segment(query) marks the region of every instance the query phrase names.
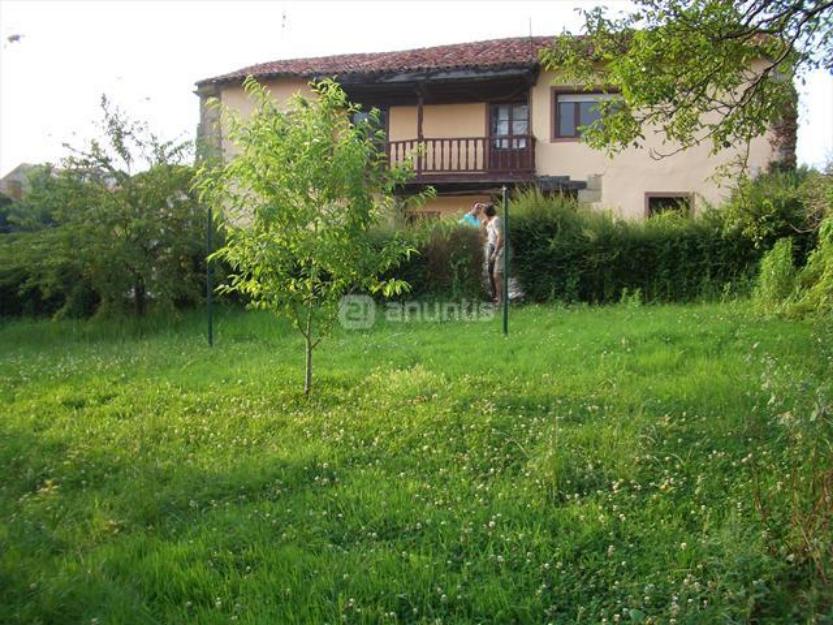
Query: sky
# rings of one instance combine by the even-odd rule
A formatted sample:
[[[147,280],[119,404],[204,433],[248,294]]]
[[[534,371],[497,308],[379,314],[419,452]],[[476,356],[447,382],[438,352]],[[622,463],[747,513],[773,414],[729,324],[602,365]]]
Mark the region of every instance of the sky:
[[[198,120],[198,99],[193,93],[195,81],[256,63],[279,59],[354,52],[375,52],[511,36],[558,34],[564,28],[576,31],[581,24],[576,7],[590,8],[598,1],[554,0],[532,2],[468,0],[303,2],[203,0],[86,1],[0,0],[0,177],[22,162],[57,162],[67,154],[64,143],[80,146],[96,134],[94,123],[100,118],[99,101],[103,93],[135,119],[146,121],[163,138],[193,138]],[[833,75],[817,70],[800,89],[798,147],[799,162],[818,166],[833,158]],[[609,2],[614,9],[626,8],[625,2]]]

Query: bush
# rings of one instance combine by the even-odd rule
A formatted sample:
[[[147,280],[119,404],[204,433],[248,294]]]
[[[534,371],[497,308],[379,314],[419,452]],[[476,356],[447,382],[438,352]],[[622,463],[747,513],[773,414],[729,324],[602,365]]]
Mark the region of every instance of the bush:
[[[108,180],[90,180],[88,168],[68,168],[61,172],[34,180],[30,195],[15,205],[11,217],[16,231],[0,235],[0,287],[13,297],[11,304],[1,306],[4,314],[43,314],[72,317],[127,313],[143,315],[150,307],[168,311],[193,305],[201,301],[204,287],[205,229],[205,211],[195,200],[190,190],[192,171],[188,166],[162,164],[132,175],[123,172],[115,189]]]
[[[789,238],[780,239],[771,251],[764,256],[761,262],[755,293],[756,304],[764,311],[770,313],[779,313],[795,317],[821,318],[833,315],[833,175],[810,172],[805,176],[800,189],[805,215],[804,230]],[[805,254],[806,261],[801,268],[802,254],[795,254],[796,239],[806,245],[811,240],[816,247],[809,247]],[[794,263],[798,255],[799,259],[799,270]]]
[[[483,297],[483,251],[480,232],[476,229],[450,221],[434,221],[409,226],[400,232],[409,240],[417,252],[401,262],[390,274],[408,282],[411,288],[409,298],[479,299]],[[392,236],[389,232],[380,236]]]
[[[826,218],[820,226],[817,247],[811,252],[806,265],[800,272],[798,276],[798,284],[795,303],[789,307],[789,313],[795,316],[810,317],[823,317],[833,315],[833,216]]]
[[[534,190],[519,194],[511,203],[510,239],[513,249],[513,267],[528,298],[534,301],[560,300],[570,302],[608,303],[620,301],[625,293],[639,292],[643,301],[683,301],[717,298],[728,290],[735,293],[745,291],[752,282],[761,253],[750,239],[737,230],[725,229],[722,219],[714,210],[694,219],[668,213],[640,222],[628,221],[582,207],[573,200],[562,197],[546,198]]]
[[[754,299],[756,306],[761,310],[769,313],[781,311],[794,290],[796,283],[796,270],[793,258],[793,244],[791,238],[783,238],[778,240],[774,247],[765,254],[761,260],[759,273],[756,286],[754,290]]]
[[[169,312],[200,303],[204,294],[206,212],[195,197],[189,144],[160,140],[146,125],[130,121],[102,97],[102,137],[89,142],[85,148],[73,150],[60,169],[40,165],[31,172],[26,196],[3,208],[4,233],[0,234],[0,294],[12,298],[0,306],[1,314],[46,314],[58,316],[120,315],[126,313],[142,316],[152,309]]]
[[[736,229],[755,242],[757,246],[770,249],[779,238],[792,235],[804,229],[806,212],[802,197],[801,187],[808,174],[804,169],[796,171],[777,171],[742,181],[723,208],[727,228]]]
[[[420,299],[477,299],[483,296],[483,252],[480,232],[476,229],[463,225],[451,220],[425,221],[406,225],[394,224],[377,229],[376,234],[380,245],[386,240],[393,237],[404,238],[415,251],[387,273],[384,278],[394,277],[409,282],[410,289],[406,297]]]
[[[735,231],[752,240],[757,247],[764,250],[772,248],[779,239],[790,236],[793,240],[793,255],[799,264],[803,264],[815,244],[816,233],[826,211],[824,204],[829,202],[831,189],[830,178],[816,171],[802,168],[794,171],[777,171],[764,174],[753,179],[744,179],[721,210],[727,231]]]

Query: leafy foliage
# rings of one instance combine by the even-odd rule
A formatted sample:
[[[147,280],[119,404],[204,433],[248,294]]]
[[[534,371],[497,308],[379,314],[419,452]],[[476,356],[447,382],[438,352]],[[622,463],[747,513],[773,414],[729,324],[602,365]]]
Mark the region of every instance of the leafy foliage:
[[[757,306],[765,312],[776,312],[782,309],[794,291],[796,284],[796,270],[793,257],[793,243],[791,238],[782,238],[777,241],[774,247],[765,254],[761,260],[759,274],[753,295]]]
[[[800,316],[829,317],[833,316],[833,216],[823,221],[819,230],[818,245],[810,254],[806,265],[798,275],[798,291],[795,304],[791,308],[791,313]]]
[[[205,214],[191,189],[193,170],[184,163],[188,155],[188,144],[159,140],[142,124],[128,120],[103,98],[103,139],[94,141],[84,150],[75,150],[61,169],[43,168],[32,179],[32,191],[14,207],[10,219],[16,231],[0,238],[0,284],[13,287],[20,293],[36,293],[38,298],[59,302],[59,314],[111,314],[131,311],[142,317],[150,307],[165,310],[199,301],[204,253]]]
[[[351,122],[351,116],[359,110],[332,79],[313,84],[314,98],[307,99],[297,94],[283,113],[268,91],[251,77],[243,85],[256,108],[246,120],[232,110],[223,111],[229,137],[239,151],[225,166],[203,166],[198,185],[204,199],[229,213],[226,244],[214,256],[228,263],[233,272],[221,290],[243,294],[253,306],[290,318],[305,340],[306,358],[305,392],[310,392],[312,377],[312,352],[334,323],[342,296],[360,289],[390,295],[403,292],[408,283],[394,278],[384,280],[379,277],[413,251],[403,238],[396,235],[377,246],[371,229],[395,209],[394,187],[408,178],[406,169],[389,169],[374,124]]]
[[[790,224],[790,230],[798,233],[778,241],[773,249],[762,259],[755,293],[759,306],[767,312],[784,314],[792,316],[824,318],[833,315],[833,175],[810,172],[799,188],[801,210],[797,211],[801,228]],[[801,254],[793,253],[797,242],[801,244]]]
[[[400,235],[407,239],[416,252],[399,264],[390,274],[407,282],[410,286],[409,293],[418,298],[442,297],[452,300],[468,299],[479,300],[484,296],[484,263],[482,235],[477,229],[459,224],[455,221],[432,221],[414,224],[400,231]],[[386,230],[379,234],[383,237],[395,236],[393,232]]]
[[[751,240],[736,230],[726,230],[718,212],[709,212],[694,218],[665,214],[641,222],[627,221],[581,207],[571,199],[558,197],[548,198],[533,190],[514,199],[510,208],[513,215],[510,236],[514,252],[513,265],[526,295],[534,301],[556,300],[601,303],[621,301],[626,293],[638,292],[644,301],[688,301],[704,298],[717,298],[744,290],[754,275],[760,254]]]
[[[742,180],[730,199],[721,209],[724,215],[727,228],[736,230],[753,241],[756,246],[767,249],[773,246],[778,239],[789,236],[801,240],[800,251],[813,244],[813,233],[818,227],[817,208],[810,208],[805,200],[805,189],[818,174],[801,169],[797,171],[771,172],[752,179]]]
[[[622,98],[600,104],[602,119],[589,126],[583,137],[592,146],[615,152],[632,145],[644,145],[646,128],[658,128],[676,147],[654,153],[660,157],[701,142],[710,142],[713,153],[731,145],[747,144],[794,110],[795,94],[791,79],[792,73],[833,63],[833,4],[828,0],[793,2],[789,0],[638,0],[626,15],[612,17],[603,7],[584,12],[584,36],[560,35],[542,57],[545,66],[559,73],[559,81],[589,88],[600,85],[616,90]]]

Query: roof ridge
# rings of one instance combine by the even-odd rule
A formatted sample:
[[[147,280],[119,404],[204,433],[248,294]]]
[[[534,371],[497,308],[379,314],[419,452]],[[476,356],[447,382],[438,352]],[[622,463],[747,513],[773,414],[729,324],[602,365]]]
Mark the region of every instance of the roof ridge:
[[[531,41],[540,48],[555,36],[530,36],[526,35],[438,45],[378,52],[358,52],[282,59],[250,65],[218,76],[198,81],[197,85],[225,82],[244,78],[248,75],[263,76],[310,76],[324,74],[337,74],[372,73],[406,71],[418,69],[444,69],[473,66],[491,66],[505,64],[527,64],[537,62],[534,49],[511,49],[511,45],[524,44]],[[442,59],[443,53],[457,52],[482,53],[485,58],[469,59],[467,63],[459,59]],[[428,59],[433,51],[438,58],[432,60]],[[499,46],[485,51],[481,47]]]

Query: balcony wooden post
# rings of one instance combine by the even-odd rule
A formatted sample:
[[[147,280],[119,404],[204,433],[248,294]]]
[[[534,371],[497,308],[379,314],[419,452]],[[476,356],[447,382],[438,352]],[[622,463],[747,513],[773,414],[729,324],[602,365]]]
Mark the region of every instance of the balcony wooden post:
[[[421,173],[422,169],[423,155],[422,151],[424,146],[423,141],[423,106],[424,96],[421,88],[419,88],[417,92],[417,162],[416,170],[418,177]]]

